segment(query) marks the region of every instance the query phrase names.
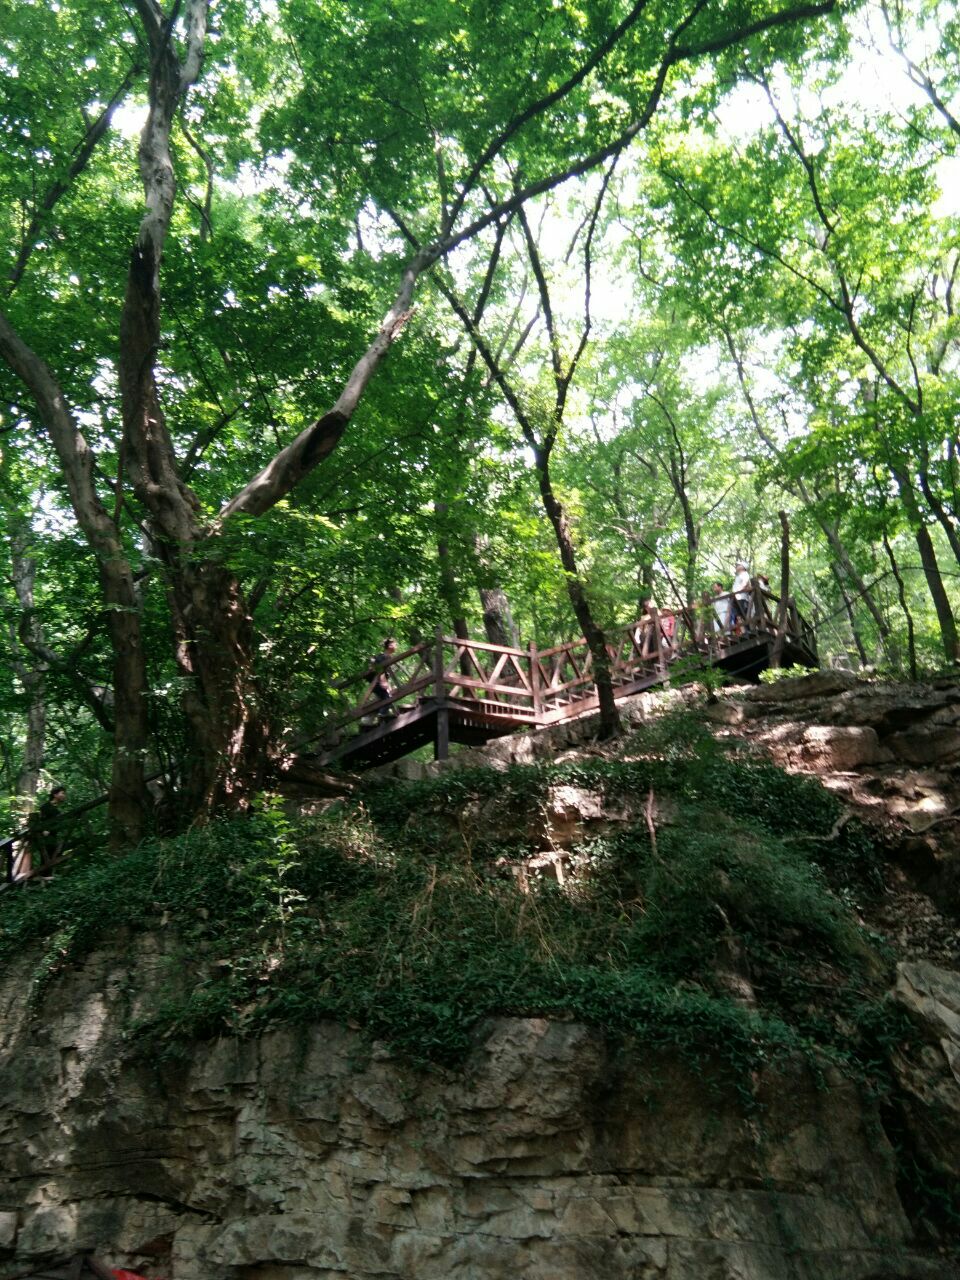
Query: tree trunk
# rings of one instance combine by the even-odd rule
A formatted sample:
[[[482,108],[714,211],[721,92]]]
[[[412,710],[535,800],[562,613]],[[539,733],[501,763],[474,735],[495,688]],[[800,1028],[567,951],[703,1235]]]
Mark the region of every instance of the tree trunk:
[[[855,590],[855,598],[861,599],[868,610],[875,623],[881,642],[892,665],[897,666],[899,659],[899,650],[890,627],[871,591],[853,564],[835,526],[818,516],[818,522],[836,558],[838,564]]]
[[[957,628],[939,568],[933,543],[928,530],[922,523],[915,530],[915,536],[925,575],[938,618],[945,655],[949,663],[956,663],[960,657]]]
[[[513,618],[508,598],[488,560],[487,551],[487,541],[482,534],[474,534],[474,546],[479,572],[478,592],[482,609],[485,634],[488,642],[506,647],[519,647],[520,641],[518,630]]]
[[[519,647],[519,634],[511,612],[508,598],[500,584],[489,587],[478,587],[483,614],[483,621],[486,638],[489,643],[506,647]]]
[[[564,508],[553,492],[549,470],[549,454],[541,449],[536,451],[535,458],[539,486],[545,510],[554,530],[565,575],[570,602],[593,659],[594,676],[599,705],[601,737],[610,737],[620,733],[622,727],[616,705],[604,632],[594,620],[584,584],[580,576],[571,532]]]
[[[684,582],[686,601],[692,600],[695,592],[697,565],[700,546],[700,534],[686,489],[684,468],[674,478],[674,488],[681,505],[683,517],[687,554]],[[671,476],[674,472],[674,467],[671,462]]]
[[[905,589],[903,579],[893,551],[885,531],[882,536],[884,547],[897,585],[899,602],[905,617],[908,631],[908,656],[911,680],[916,681],[918,677],[916,656],[915,633],[912,615],[907,604]]]
[[[930,509],[940,524],[944,531],[957,563],[960,564],[960,540],[955,523],[936,494],[932,490],[926,470],[922,469],[919,473],[920,487]]]
[[[909,475],[898,467],[891,467],[905,509],[912,526],[928,588],[936,611],[946,658],[949,663],[956,663],[960,657],[956,624],[939,568],[933,543],[928,530],[924,523],[914,494]]]
[[[16,794],[31,800],[36,796],[45,753],[46,708],[44,670],[32,652],[28,661],[17,660],[15,664],[16,674],[22,685],[27,698],[27,729],[22,760],[15,785]],[[26,554],[23,530],[17,529],[11,540],[11,556],[13,584],[18,603],[24,612],[27,628],[36,640],[43,640],[35,615],[34,587],[37,563]],[[13,640],[15,648],[19,648],[14,635]]]
[[[100,562],[100,582],[108,614],[108,627],[113,649],[114,743],[109,805],[109,814],[112,844],[118,848],[136,843],[147,830],[149,804],[144,780],[148,730],[145,694],[147,685],[140,621],[132,574],[125,563]]]
[[[449,549],[449,545],[441,532],[437,540],[437,549],[441,595],[447,607],[455,636],[461,640],[470,640],[470,635],[468,625],[464,614],[459,586]],[[462,653],[459,662],[461,674],[467,676],[474,672],[467,653]],[[442,526],[445,522],[448,511],[447,503],[436,501],[435,510],[438,521]]]
[[[844,583],[843,577],[837,564],[832,562],[830,568],[843,602],[848,619],[854,644],[858,654],[861,667],[868,665],[868,657],[857,626],[853,605]]]
[[[781,526],[780,566],[781,570],[780,589],[780,604],[778,618],[777,633],[770,661],[771,668],[778,669],[781,665],[789,614],[790,572],[790,534],[789,519],[786,511],[780,510],[778,514]],[[754,590],[759,592],[759,586],[755,580]]]
[[[192,736],[183,768],[185,813],[192,817],[208,814],[221,807],[244,808],[263,786],[268,769],[269,716],[255,682],[253,626],[236,576],[222,565],[209,560],[184,566],[171,575],[170,603],[175,625],[177,662],[182,675],[189,680],[182,704]]]
[[[34,394],[41,417],[60,460],[75,515],[96,558],[113,648],[113,675],[116,710],[114,726],[115,744],[109,807],[112,843],[117,846],[136,842],[144,833],[147,811],[147,795],[144,780],[144,759],[147,743],[147,721],[144,697],[146,686],[145,659],[141,641],[140,619],[132,569],[126,558],[117,525],[103,506],[94,483],[93,455],[68,408],[66,398],[48,366],[24,342],[0,314],[0,354]]]

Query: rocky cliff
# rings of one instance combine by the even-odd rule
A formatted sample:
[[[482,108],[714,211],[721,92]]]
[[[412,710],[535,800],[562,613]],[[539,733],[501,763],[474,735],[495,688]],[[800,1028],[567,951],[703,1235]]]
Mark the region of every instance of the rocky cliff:
[[[632,1277],[857,1280],[953,1275],[946,1255],[918,1249],[896,1185],[895,1158],[877,1106],[835,1075],[816,1081],[803,1066],[755,1078],[749,1109],[704,1067],[607,1043],[583,1024],[527,1019],[495,1019],[478,1028],[474,1050],[458,1071],[413,1071],[336,1024],[197,1045],[181,1065],[130,1064],[122,1035],[134,986],[147,992],[162,957],[148,938],[133,950],[97,952],[52,990],[39,1017],[25,1017],[15,974],[4,992],[4,1096],[0,1228],[7,1276],[79,1249],[94,1249],[113,1263],[185,1280],[248,1277],[406,1277],[586,1280]],[[956,987],[951,1008],[930,991],[929,974],[912,974],[911,999],[937,1005],[942,1051],[958,1063]],[[915,1082],[920,1107],[933,1082],[950,1091],[948,1076],[927,1062]]]
[[[128,1034],[195,978],[171,929],[121,935],[68,961],[39,989],[37,955],[25,955],[6,969],[0,999],[0,1280],[87,1248],[111,1264],[174,1280],[341,1280],[345,1277],[543,1280],[940,1280],[960,1274],[948,1237],[960,1208],[949,1200],[960,1177],[960,981],[949,952],[953,850],[916,817],[920,811],[949,830],[955,775],[950,751],[921,762],[897,754],[897,735],[916,736],[904,701],[855,716],[849,705],[870,690],[821,682],[724,698],[704,709],[724,734],[740,734],[748,721],[789,767],[822,773],[852,803],[871,807],[892,858],[894,882],[870,909],[882,914],[899,892],[930,903],[925,925],[911,922],[889,997],[916,1032],[889,1047],[891,1091],[879,1092],[813,1055],[785,1054],[738,1080],[725,1068],[722,1044],[698,1054],[649,1045],[569,1018],[486,1016],[472,1030],[468,1052],[455,1066],[418,1065],[346,1024],[323,1021],[183,1043],[178,1054],[151,1058]],[[576,850],[589,831],[629,822],[630,815],[587,786],[556,786],[529,817],[528,856],[507,869],[523,878],[577,876]],[[586,726],[572,726],[564,741],[510,739],[493,752],[494,768],[516,755],[592,752]],[[919,718],[945,743],[959,702],[932,690]],[[935,1173],[935,1186],[917,1186],[905,1171],[905,1152],[913,1168]],[[643,813],[643,824],[671,821],[663,800]],[[934,940],[935,965],[920,956],[923,931]],[[653,714],[650,701],[635,705],[638,720]],[[762,974],[743,977],[762,989]]]

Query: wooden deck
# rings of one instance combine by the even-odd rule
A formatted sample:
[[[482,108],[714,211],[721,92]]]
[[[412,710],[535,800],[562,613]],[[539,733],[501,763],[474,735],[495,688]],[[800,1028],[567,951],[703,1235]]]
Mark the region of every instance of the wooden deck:
[[[505,647],[438,634],[434,637],[340,682],[341,693],[354,702],[332,718],[321,737],[305,745],[318,765],[338,764],[355,770],[388,763],[432,742],[436,759],[447,758],[450,742],[475,746],[519,729],[543,727],[597,709],[592,657],[584,639],[545,649]],[[676,612],[651,610],[641,619],[613,635],[607,649],[617,699],[668,683],[679,668],[713,667],[741,680],[752,680],[775,661],[783,666],[818,667],[815,635],[790,598],[784,603],[755,582],[747,599],[741,602],[735,629],[719,622],[735,608],[731,596],[722,596]],[[379,672],[385,673],[393,692],[384,700],[373,695]]]

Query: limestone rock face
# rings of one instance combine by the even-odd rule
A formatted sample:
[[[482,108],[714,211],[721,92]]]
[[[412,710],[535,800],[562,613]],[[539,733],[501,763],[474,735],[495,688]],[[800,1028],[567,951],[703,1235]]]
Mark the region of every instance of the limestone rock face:
[[[894,1059],[894,1066],[902,1091],[901,1104],[908,1118],[910,1129],[923,1156],[936,1169],[952,1178],[960,1178],[960,973],[946,970],[922,961],[900,963],[894,997],[910,1014],[925,1033],[925,1043],[911,1053],[899,1052]]]
[[[150,937],[114,952],[101,952],[55,982],[42,1005],[27,1011],[24,986],[30,968],[9,975],[0,996],[0,1280],[75,1250],[93,1248],[107,1263],[177,1280],[704,1280],[944,1280],[955,1273],[947,1262],[910,1251],[910,1229],[896,1191],[891,1149],[871,1105],[839,1078],[817,1087],[801,1065],[754,1080],[757,1108],[745,1115],[731,1086],[705,1066],[608,1044],[581,1023],[496,1019],[479,1028],[471,1055],[460,1071],[414,1070],[335,1023],[196,1045],[183,1061],[159,1064],[131,1059],[122,1028],[181,975],[165,945]],[[956,1007],[927,983],[941,1031]]]

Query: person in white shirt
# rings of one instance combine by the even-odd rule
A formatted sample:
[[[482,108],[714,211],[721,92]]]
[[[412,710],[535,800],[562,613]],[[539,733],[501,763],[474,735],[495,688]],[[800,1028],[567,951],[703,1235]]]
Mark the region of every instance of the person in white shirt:
[[[745,621],[747,617],[751,586],[751,580],[748,567],[744,561],[738,561],[735,567],[736,571],[731,590],[733,594],[730,617],[730,626],[731,630],[740,622]]]

